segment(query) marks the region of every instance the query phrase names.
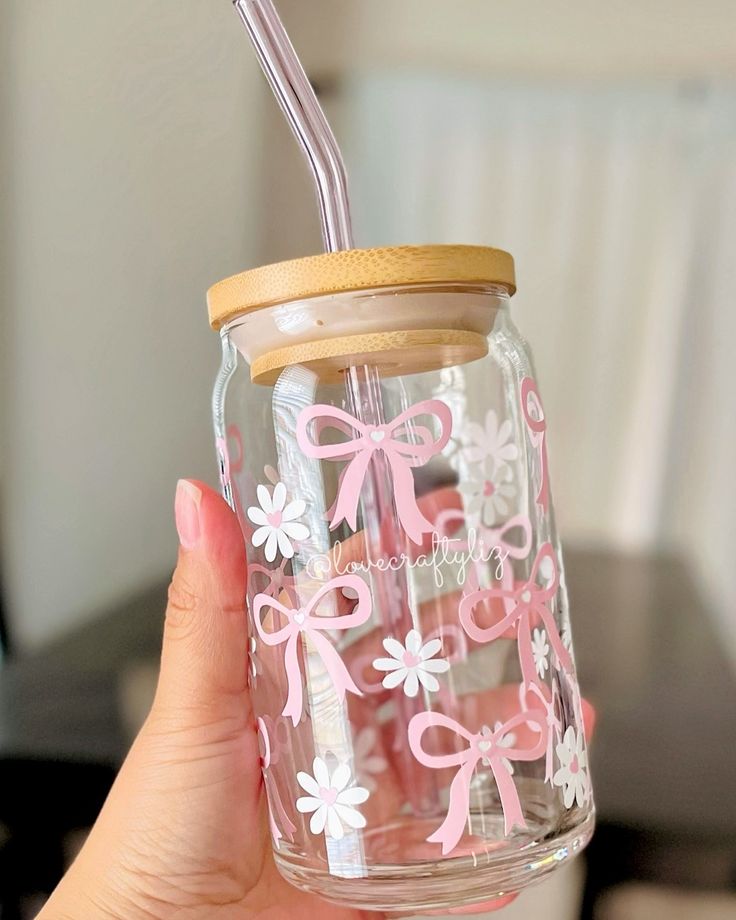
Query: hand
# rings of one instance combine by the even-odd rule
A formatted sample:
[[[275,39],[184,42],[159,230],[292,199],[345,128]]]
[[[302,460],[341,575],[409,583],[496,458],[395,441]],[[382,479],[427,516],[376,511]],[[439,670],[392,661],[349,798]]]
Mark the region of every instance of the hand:
[[[259,750],[247,679],[247,631],[244,607],[246,569],[243,542],[238,522],[224,500],[202,483],[182,479],[176,493],[176,517],[180,540],[179,559],[169,592],[159,680],[153,706],[122,767],[105,804],[79,856],[42,911],[37,920],[87,920],[93,918],[136,920],[245,920],[252,917],[270,920],[356,920],[379,919],[381,915],[338,907],[295,889],[281,878],[273,862],[261,776]],[[472,912],[503,906],[511,897],[473,908]]]

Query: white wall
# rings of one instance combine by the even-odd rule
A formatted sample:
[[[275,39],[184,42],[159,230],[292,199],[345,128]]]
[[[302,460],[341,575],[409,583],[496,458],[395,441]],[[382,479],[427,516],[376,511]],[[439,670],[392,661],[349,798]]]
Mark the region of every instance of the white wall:
[[[410,0],[279,0],[278,7],[285,10],[312,74],[332,68],[391,67],[398,63],[435,69],[443,67],[491,75],[570,77],[651,76],[697,77],[736,73],[736,60],[733,53],[736,12],[733,0],[621,0],[611,3],[578,0]]]
[[[22,644],[35,644],[164,574],[173,562],[176,541],[170,514],[175,480],[180,474],[214,478],[208,396],[219,357],[217,338],[206,326],[203,291],[215,280],[264,260],[308,252],[318,246],[313,197],[307,174],[269,99],[264,121],[262,79],[230,2],[128,0],[114,5],[86,0],[5,0],[0,42],[12,50],[1,60],[0,191],[5,198],[0,216],[3,359],[0,454],[3,579],[15,635]],[[433,69],[551,76],[668,75],[695,77],[736,72],[733,0],[632,0],[607,6],[582,0],[516,1],[488,0],[277,0],[311,73],[328,80],[349,70],[407,63]],[[261,181],[261,152],[267,152],[270,181]]]
[[[12,187],[3,211],[10,269],[3,280],[6,364],[2,441],[4,580],[16,641],[30,646],[164,574],[173,563],[176,543],[171,510],[176,477],[191,474],[215,480],[209,409],[211,383],[219,361],[219,340],[207,325],[204,296],[207,285],[256,261],[256,221],[246,219],[257,178],[256,111],[262,79],[230,4],[183,0],[174,4],[135,0],[113,5],[91,0],[10,0],[4,5],[3,30],[13,49],[2,130]]]

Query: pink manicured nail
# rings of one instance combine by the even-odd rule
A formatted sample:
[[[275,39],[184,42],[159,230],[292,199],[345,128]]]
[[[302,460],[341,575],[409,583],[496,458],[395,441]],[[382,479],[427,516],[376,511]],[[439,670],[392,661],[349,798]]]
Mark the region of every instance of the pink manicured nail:
[[[190,550],[195,548],[200,538],[200,527],[199,510],[202,494],[199,488],[190,481],[182,478],[177,484],[175,500],[175,520],[180,542],[183,548]]]

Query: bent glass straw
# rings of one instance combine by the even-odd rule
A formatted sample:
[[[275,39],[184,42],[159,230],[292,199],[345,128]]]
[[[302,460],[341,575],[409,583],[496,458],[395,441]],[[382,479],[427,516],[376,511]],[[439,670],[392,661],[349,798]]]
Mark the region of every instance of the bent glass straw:
[[[285,116],[307,159],[315,180],[319,204],[325,250],[331,252],[353,248],[352,230],[344,162],[334,136],[307,76],[300,62],[271,0],[234,0],[234,5],[249,34],[261,66]]]
[[[247,30],[262,69],[296,138],[306,157],[315,180],[325,249],[330,252],[354,248],[344,160],[332,131],[306,74],[271,0],[234,0],[234,6]],[[368,557],[401,556],[403,540],[392,498],[392,481],[385,459],[378,454],[362,491],[366,547]],[[407,580],[403,572],[375,572],[375,600],[386,635],[397,635],[402,642],[409,630],[421,627],[410,606]],[[364,424],[377,426],[385,423],[379,371],[374,365],[350,366],[345,373],[346,398],[352,414]],[[417,813],[430,811],[437,802],[436,784],[427,782],[425,775],[418,775],[408,748],[404,747],[394,752],[405,793]],[[397,702],[400,722],[405,725],[421,706],[420,697],[412,700],[402,694]],[[274,392],[274,407],[282,401],[278,382]],[[356,852],[350,862],[360,864],[363,855]],[[288,373],[282,383],[289,390]],[[348,734],[343,740],[349,746],[349,728]]]

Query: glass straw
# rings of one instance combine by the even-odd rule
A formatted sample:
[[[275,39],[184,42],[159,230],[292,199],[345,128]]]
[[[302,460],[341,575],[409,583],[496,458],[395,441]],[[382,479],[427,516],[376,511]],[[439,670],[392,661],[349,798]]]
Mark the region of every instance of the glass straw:
[[[262,69],[296,138],[308,161],[316,185],[325,250],[333,252],[354,248],[345,168],[341,152],[310,82],[271,0],[234,0],[234,6],[247,30]],[[363,502],[366,551],[372,560],[387,555],[399,555],[406,539],[401,531],[392,497],[392,485],[384,464],[379,461],[364,483]],[[410,629],[421,629],[412,614],[408,599],[408,586],[402,572],[374,572],[375,603],[386,635],[395,635],[402,643]],[[354,416],[364,424],[374,426],[385,423],[378,368],[372,364],[349,368],[345,376],[347,403]],[[431,811],[438,802],[436,783],[428,783],[411,760],[408,751],[400,751],[396,757],[403,788],[416,813]],[[424,706],[420,696],[413,700],[400,693],[397,703],[399,724],[407,725],[412,715]],[[384,523],[379,527],[372,526],[368,517]],[[353,862],[360,862],[359,854],[353,854]],[[281,401],[275,390],[274,404]],[[334,861],[328,845],[328,860]],[[344,862],[346,854],[344,845],[341,854]],[[315,736],[315,748],[320,747]]]
[[[249,34],[261,66],[285,116],[308,161],[316,184],[325,250],[331,252],[353,248],[352,228],[347,190],[347,182],[343,159],[334,136],[312,87],[271,0],[234,0],[234,5]]]

